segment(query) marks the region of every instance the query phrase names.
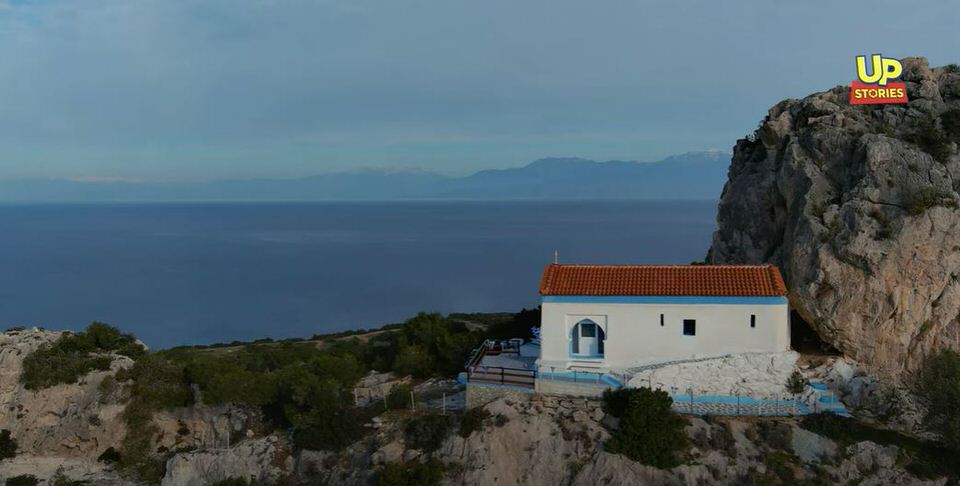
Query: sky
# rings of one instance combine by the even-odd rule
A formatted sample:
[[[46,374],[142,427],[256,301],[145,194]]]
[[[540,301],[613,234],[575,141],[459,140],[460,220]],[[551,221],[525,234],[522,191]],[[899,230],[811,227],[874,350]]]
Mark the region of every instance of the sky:
[[[546,156],[576,156],[599,160],[657,160],[672,154],[707,149],[730,150],[737,139],[752,131],[771,105],[784,98],[799,97],[851,81],[855,55],[877,53],[895,57],[923,55],[936,65],[960,62],[960,4],[956,0],[901,2],[770,1],[477,0],[0,0],[0,179],[61,178],[88,180],[203,180],[228,178],[295,177],[365,168],[396,170],[423,169],[459,176],[480,169],[519,166]]]

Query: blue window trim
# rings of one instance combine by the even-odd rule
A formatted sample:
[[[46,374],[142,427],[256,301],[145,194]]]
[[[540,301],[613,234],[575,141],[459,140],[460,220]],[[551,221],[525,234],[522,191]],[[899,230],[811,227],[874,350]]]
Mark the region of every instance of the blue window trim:
[[[787,297],[734,297],[712,296],[594,296],[572,295],[546,295],[541,297],[543,303],[596,303],[625,304],[718,304],[741,305],[787,305]]]

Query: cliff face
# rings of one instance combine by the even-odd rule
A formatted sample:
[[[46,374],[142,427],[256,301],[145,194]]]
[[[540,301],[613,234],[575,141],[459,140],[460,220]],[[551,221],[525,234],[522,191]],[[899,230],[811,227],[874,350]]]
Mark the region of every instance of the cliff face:
[[[120,416],[124,406],[103,400],[98,388],[103,379],[119,369],[131,366],[132,361],[124,357],[116,357],[108,371],[90,373],[75,384],[59,385],[36,391],[27,390],[20,382],[24,358],[42,345],[56,340],[62,333],[31,329],[0,334],[0,429],[8,429],[17,441],[19,452],[23,454],[46,454],[72,458],[96,457],[109,447],[118,443],[125,435],[125,426]]]
[[[924,58],[904,59],[904,76],[910,102],[905,105],[850,106],[847,87],[842,86],[798,100],[784,100],[772,108],[753,136],[737,142],[718,211],[718,227],[706,259],[711,263],[746,263],[771,262],[780,266],[789,289],[791,305],[825,340],[883,377],[898,377],[918,367],[923,357],[933,350],[958,347],[960,303],[960,156],[956,155],[960,134],[960,74],[955,66],[930,70]]]

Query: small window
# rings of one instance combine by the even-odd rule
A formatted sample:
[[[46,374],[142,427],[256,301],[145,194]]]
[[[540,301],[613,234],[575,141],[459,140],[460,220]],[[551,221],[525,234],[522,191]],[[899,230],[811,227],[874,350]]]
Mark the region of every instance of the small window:
[[[755,328],[756,326],[756,316],[755,314],[751,314],[750,319],[750,326],[751,328]]]
[[[581,337],[596,337],[596,324],[584,322],[580,324],[581,328]]]
[[[692,319],[683,319],[683,335],[694,336],[696,333],[696,321]]]
[[[664,323],[664,314],[660,314],[660,325],[662,328],[665,324]]]

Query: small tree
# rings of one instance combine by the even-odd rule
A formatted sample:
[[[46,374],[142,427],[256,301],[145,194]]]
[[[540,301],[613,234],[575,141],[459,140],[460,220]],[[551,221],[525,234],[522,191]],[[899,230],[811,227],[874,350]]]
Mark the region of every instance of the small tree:
[[[939,432],[945,445],[960,452],[960,414],[956,411],[960,410],[960,354],[950,350],[943,350],[936,354],[927,357],[921,370],[919,388],[920,395],[925,399],[928,409],[925,419],[926,424],[930,430]]]
[[[376,483],[379,486],[434,486],[439,484],[443,478],[445,467],[438,459],[431,459],[426,462],[422,463],[415,461],[411,461],[404,463],[395,463],[387,464],[381,472]]]
[[[636,461],[660,468],[674,467],[680,463],[679,454],[687,448],[687,437],[685,433],[686,420],[671,410],[673,400],[665,391],[655,391],[645,388],[624,391],[607,397],[619,400],[626,398],[622,413],[619,430],[615,431],[607,444],[607,448],[610,452],[622,454]],[[605,408],[609,411],[615,411],[621,407],[621,403],[611,403]]]
[[[797,395],[803,392],[809,382],[798,370],[794,370],[792,374],[789,377],[786,384],[786,390],[792,394]]]
[[[393,409],[399,409],[410,408],[410,395],[414,389],[411,385],[404,383],[399,383],[392,386],[386,398],[388,408]]]
[[[36,486],[39,484],[39,480],[35,476],[31,475],[20,475],[6,479],[5,486]]]
[[[467,438],[474,432],[482,429],[487,419],[490,418],[490,414],[484,407],[476,407],[466,411],[463,415],[458,433],[462,437]]]
[[[451,425],[450,416],[435,414],[429,414],[409,419],[405,429],[405,437],[406,445],[410,448],[423,450],[425,452],[431,452],[436,450],[440,447],[447,436]]]
[[[3,429],[0,433],[0,459],[13,458],[16,454],[18,446],[17,442],[11,436],[11,430]]]

